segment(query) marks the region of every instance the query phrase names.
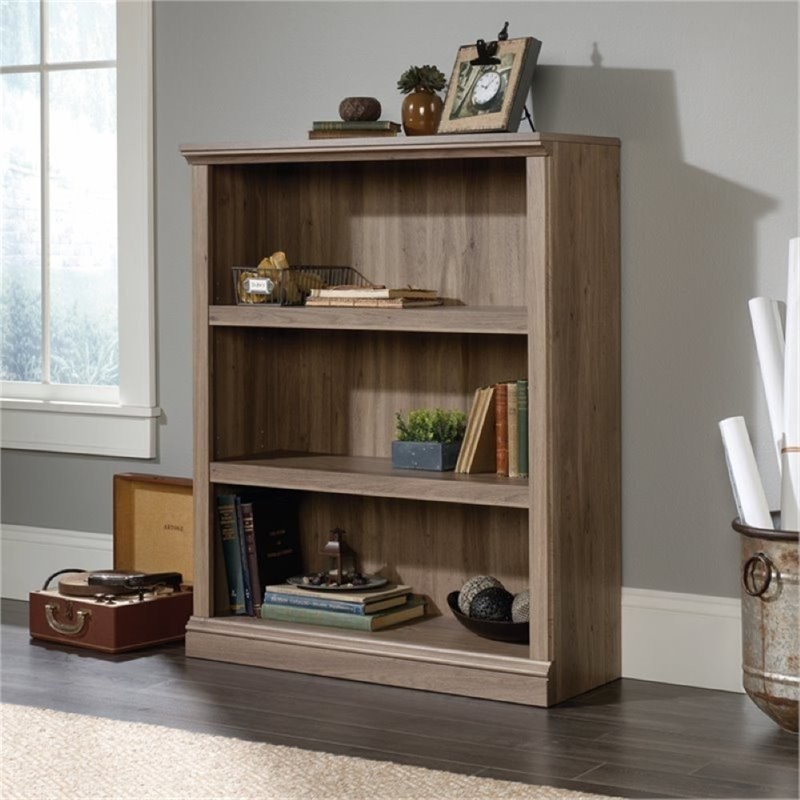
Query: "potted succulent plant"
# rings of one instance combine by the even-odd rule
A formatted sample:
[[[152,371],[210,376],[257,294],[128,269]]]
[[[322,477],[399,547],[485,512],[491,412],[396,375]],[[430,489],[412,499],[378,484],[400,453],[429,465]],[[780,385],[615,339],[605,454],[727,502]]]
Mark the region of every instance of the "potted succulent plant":
[[[443,102],[437,92],[444,88],[446,81],[445,75],[435,66],[426,65],[422,66],[412,66],[402,74],[397,84],[399,90],[407,95],[402,104],[402,122],[406,135],[428,135],[436,133],[443,109]]]
[[[401,413],[396,414],[397,438],[392,444],[392,465],[397,468],[445,471],[454,469],[464,434],[467,420],[465,412],[437,408],[432,410],[428,409],[411,410],[405,418]]]

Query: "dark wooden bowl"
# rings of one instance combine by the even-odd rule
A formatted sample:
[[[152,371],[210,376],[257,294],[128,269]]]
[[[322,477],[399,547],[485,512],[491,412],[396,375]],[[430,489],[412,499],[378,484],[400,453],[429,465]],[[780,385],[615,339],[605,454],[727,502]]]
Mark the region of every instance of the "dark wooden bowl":
[[[458,601],[459,591],[448,593],[447,600],[448,604],[455,617],[468,630],[480,636],[494,640],[510,642],[525,643],[529,642],[529,622],[524,622],[496,621],[471,618],[463,614],[458,607]]]

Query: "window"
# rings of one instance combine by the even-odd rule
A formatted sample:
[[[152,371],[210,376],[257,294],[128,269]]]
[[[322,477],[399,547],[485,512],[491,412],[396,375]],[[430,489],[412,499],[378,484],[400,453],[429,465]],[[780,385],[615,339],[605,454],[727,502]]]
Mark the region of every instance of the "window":
[[[107,0],[0,0],[0,78],[2,82],[2,249],[0,372],[4,447],[150,458],[155,455],[155,422],[152,291],[152,4]]]

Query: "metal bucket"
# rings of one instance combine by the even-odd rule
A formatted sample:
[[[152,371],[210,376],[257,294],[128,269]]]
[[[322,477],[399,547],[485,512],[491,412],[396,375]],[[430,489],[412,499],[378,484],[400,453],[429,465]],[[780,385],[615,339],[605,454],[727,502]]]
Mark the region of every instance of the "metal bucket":
[[[798,701],[800,694],[800,637],[798,631],[798,532],[755,528],[742,524],[737,517],[731,526],[741,534],[742,558],[742,607],[743,685],[746,692],[757,706],[785,730],[798,732]],[[778,515],[773,515],[778,525]]]

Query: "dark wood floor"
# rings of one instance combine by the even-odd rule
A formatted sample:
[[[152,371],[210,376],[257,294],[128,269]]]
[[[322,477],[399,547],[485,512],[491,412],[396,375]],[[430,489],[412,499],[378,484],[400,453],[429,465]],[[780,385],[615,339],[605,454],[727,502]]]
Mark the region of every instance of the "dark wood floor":
[[[123,656],[103,656],[29,640],[26,602],[2,601],[2,701],[120,719],[438,769],[624,797],[798,798],[798,740],[767,719],[744,695],[630,680],[617,681],[550,710],[190,659],[179,644]]]

